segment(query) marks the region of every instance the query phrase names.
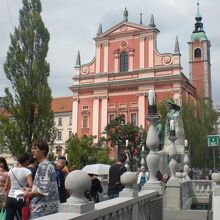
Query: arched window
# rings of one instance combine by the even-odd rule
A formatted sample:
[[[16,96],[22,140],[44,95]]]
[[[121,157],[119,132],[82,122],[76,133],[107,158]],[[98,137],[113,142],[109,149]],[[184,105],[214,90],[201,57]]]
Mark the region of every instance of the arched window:
[[[125,51],[121,53],[120,56],[120,72],[123,72],[128,71],[128,55],[126,51]]]
[[[201,57],[201,49],[200,48],[196,48],[194,52],[194,57],[197,58]]]

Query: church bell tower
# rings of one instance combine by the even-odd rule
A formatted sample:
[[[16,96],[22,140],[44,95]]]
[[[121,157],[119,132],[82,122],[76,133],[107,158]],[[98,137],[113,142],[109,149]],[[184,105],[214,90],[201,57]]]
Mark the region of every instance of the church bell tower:
[[[197,92],[197,96],[200,97],[204,98],[207,100],[212,101],[211,74],[210,52],[211,43],[207,37],[205,32],[203,28],[202,17],[199,11],[199,3],[197,3],[197,13],[195,17],[196,22],[195,24],[195,28],[188,43],[189,45],[189,77],[190,81],[194,87],[195,87]]]

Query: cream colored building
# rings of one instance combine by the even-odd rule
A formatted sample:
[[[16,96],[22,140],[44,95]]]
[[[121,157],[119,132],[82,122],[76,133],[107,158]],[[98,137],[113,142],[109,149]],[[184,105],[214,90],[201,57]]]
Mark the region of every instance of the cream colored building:
[[[54,113],[55,127],[56,125],[57,133],[56,139],[55,141],[52,149],[55,154],[55,155],[59,156],[61,155],[65,155],[66,143],[65,145],[66,142],[69,138],[72,132],[72,98],[70,95],[69,97],[65,97],[53,98],[52,103],[52,109]]]

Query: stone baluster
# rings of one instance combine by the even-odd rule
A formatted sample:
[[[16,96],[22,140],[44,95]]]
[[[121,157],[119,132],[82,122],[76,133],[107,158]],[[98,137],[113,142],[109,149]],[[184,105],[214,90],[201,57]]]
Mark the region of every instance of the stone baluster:
[[[189,174],[189,163],[188,148],[188,140],[185,140],[185,149],[184,164],[185,164],[183,170],[184,168],[184,172],[186,176],[185,175],[185,180],[188,180],[186,181],[190,180],[190,178],[188,174]]]
[[[130,170],[129,163],[129,150],[128,143],[129,145],[129,140],[126,140],[125,155],[126,153],[127,159],[125,165],[125,166],[127,169],[128,172]]]
[[[86,190],[90,190],[91,185],[91,181],[89,175],[83,171],[81,170],[76,170],[71,172],[70,172],[66,178],[65,183],[65,187],[69,192],[70,194],[70,198],[68,198],[66,203],[64,203],[60,204],[59,208],[59,212],[65,212],[80,213],[80,214],[94,210],[94,203],[92,202],[87,202],[89,201],[85,198],[84,194]]]
[[[144,152],[145,150],[144,146],[142,146],[141,151],[141,166],[144,167],[145,167],[145,160],[144,156],[145,156]]]
[[[170,180],[174,180],[177,179],[176,176],[176,168],[177,164],[176,157],[177,153],[176,149],[175,142],[177,138],[176,137],[174,124],[174,120],[170,120],[170,131],[169,140],[171,141],[172,145],[169,152],[169,155],[171,159],[169,163],[170,173],[171,175]]]

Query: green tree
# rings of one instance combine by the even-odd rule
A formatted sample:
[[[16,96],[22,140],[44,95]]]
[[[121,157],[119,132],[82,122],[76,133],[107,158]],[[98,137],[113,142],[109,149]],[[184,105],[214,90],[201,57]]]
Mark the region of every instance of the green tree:
[[[182,114],[183,119],[186,138],[188,139],[190,150],[190,154],[192,167],[213,167],[213,154],[212,149],[209,149],[207,145],[207,135],[215,133],[215,126],[217,119],[217,114],[213,107],[211,103],[206,101],[203,99],[198,99],[196,104],[192,103],[184,104]]]
[[[106,164],[110,164],[111,162],[108,155],[109,155],[109,150],[107,146],[103,147],[100,141],[97,145],[93,144],[94,137],[93,136],[89,136],[89,137],[85,135],[79,138],[78,138],[76,134],[73,135],[71,135],[71,136],[66,143],[67,147],[66,151],[68,156],[69,165],[70,167],[74,165],[81,168],[88,164],[102,163]]]
[[[7,87],[5,90],[6,95],[4,99],[4,106],[7,112],[11,115],[11,119],[1,118],[1,124],[0,131],[4,136],[3,141],[3,145],[10,149],[11,153],[14,155],[24,151],[30,151],[34,139],[44,138],[51,143],[54,139],[55,134],[54,127],[54,117],[51,108],[51,91],[48,85],[48,79],[50,72],[50,67],[46,60],[48,50],[49,34],[48,30],[45,27],[41,17],[41,13],[42,9],[40,0],[23,0],[23,7],[19,13],[19,24],[11,36],[11,41],[4,66],[5,73],[11,84],[13,92],[11,92]]]
[[[140,151],[140,145],[142,140],[142,145],[145,145],[146,135],[146,131],[141,127],[135,126],[129,123],[125,124],[124,115],[120,115],[117,117],[108,124],[107,125],[104,131],[105,134],[107,134],[107,141],[110,146],[113,147],[118,144],[118,152],[120,153],[124,151],[125,149],[125,141],[129,139],[129,143],[128,147],[129,153],[128,153],[130,165],[131,170],[133,170],[135,162],[135,158],[137,158],[141,155],[139,155]]]

